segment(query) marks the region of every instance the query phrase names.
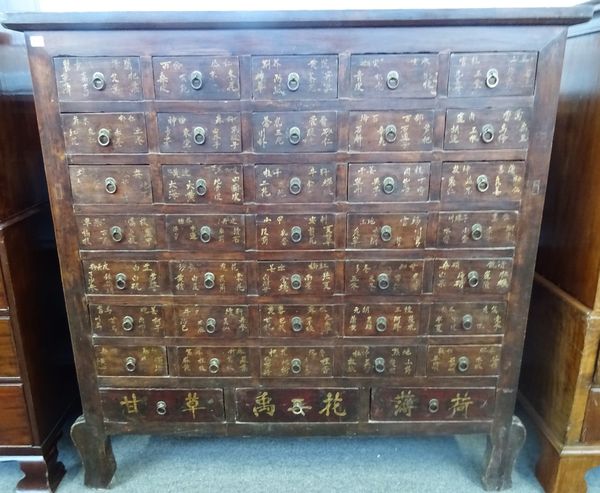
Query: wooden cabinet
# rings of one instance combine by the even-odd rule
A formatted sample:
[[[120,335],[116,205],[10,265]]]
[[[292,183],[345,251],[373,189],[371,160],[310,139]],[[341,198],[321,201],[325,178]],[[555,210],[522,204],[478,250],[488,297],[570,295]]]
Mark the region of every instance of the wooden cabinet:
[[[81,452],[88,486],[107,487],[115,470],[109,437],[119,433],[159,431],[225,435],[316,434],[487,433],[490,454],[482,478],[487,489],[508,488],[515,456],[525,434],[513,411],[556,108],[566,26],[590,18],[590,6],[563,10],[373,11],[140,14],[8,16],[7,25],[27,32],[53,208],[85,410],[71,432]],[[77,62],[77,82],[68,93],[63,76]],[[127,84],[110,74],[127,73]]]

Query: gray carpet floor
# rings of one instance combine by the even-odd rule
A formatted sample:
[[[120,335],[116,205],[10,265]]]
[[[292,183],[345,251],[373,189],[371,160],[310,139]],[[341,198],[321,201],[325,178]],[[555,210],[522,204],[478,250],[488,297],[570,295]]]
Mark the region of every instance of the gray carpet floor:
[[[457,493],[482,492],[479,480],[486,439],[481,435],[441,437],[329,438],[240,438],[204,439],[130,435],[113,437],[113,445],[118,467],[110,489],[116,493],[185,493],[189,492],[218,493],[238,492],[251,493],[335,493],[340,492]],[[543,492],[533,473],[539,450],[537,435],[532,425],[525,420],[529,432],[526,444],[519,457],[513,477],[513,493]],[[66,435],[60,442],[60,455],[68,471],[57,493],[85,493],[82,468],[77,454]],[[21,475],[17,463],[0,463],[0,493],[13,491]],[[600,493],[600,468],[590,470],[586,476],[590,492]]]

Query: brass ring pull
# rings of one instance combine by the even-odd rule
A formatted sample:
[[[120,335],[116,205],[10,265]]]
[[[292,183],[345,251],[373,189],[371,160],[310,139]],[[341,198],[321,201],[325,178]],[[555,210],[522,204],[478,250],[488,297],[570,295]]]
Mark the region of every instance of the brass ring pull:
[[[291,228],[291,241],[294,243],[299,243],[302,239],[302,232],[301,227],[297,226],[295,226]]]
[[[134,326],[134,318],[128,315],[123,317],[122,322],[122,329],[125,331],[129,331],[133,330]]]
[[[288,135],[288,139],[290,143],[290,144],[295,145],[299,144],[301,140],[301,132],[299,128],[299,127],[294,126],[289,129]]]
[[[470,363],[469,358],[465,356],[462,356],[458,358],[457,366],[457,370],[461,373],[466,373],[469,369]]]
[[[110,194],[112,194],[116,193],[117,189],[117,184],[116,180],[112,177],[107,177],[105,180],[105,191]]]
[[[467,331],[472,329],[473,325],[473,319],[472,315],[468,314],[465,314],[462,318],[462,328]]]
[[[206,131],[203,127],[199,126],[193,129],[193,139],[196,145],[201,145],[205,144],[206,140]]]
[[[135,371],[137,366],[136,362],[136,358],[130,356],[126,358],[125,363],[125,369],[129,372],[133,372]]]
[[[396,187],[395,180],[392,176],[388,176],[383,179],[382,186],[382,191],[386,194],[390,194],[394,192]]]
[[[103,147],[107,147],[111,142],[111,134],[110,130],[105,128],[101,128],[98,132],[97,137],[97,141],[99,145]]]
[[[386,290],[388,289],[390,285],[389,276],[387,273],[380,273],[377,277],[377,284],[378,288],[382,290]]]
[[[291,194],[296,195],[300,194],[300,193],[302,189],[302,183],[299,177],[292,177],[289,182],[289,190]]]
[[[206,321],[206,325],[205,329],[206,333],[210,334],[214,334],[216,331],[216,320],[213,318],[208,318]]]
[[[295,358],[291,360],[291,369],[292,373],[297,374],[299,374],[302,370],[302,363],[300,359],[299,358]]]
[[[487,71],[486,78],[486,86],[491,89],[496,88],[499,82],[499,74],[497,69],[493,68],[492,68]]]
[[[115,277],[115,284],[117,289],[119,290],[123,290],[126,288],[127,280],[127,276],[123,273],[117,273]]]
[[[432,400],[431,398],[428,404],[428,409],[430,413],[437,413],[439,410],[439,403],[438,399],[433,398]]]
[[[385,372],[385,359],[381,357],[379,357],[374,360],[374,368],[377,373],[381,374]]]
[[[208,272],[204,274],[204,287],[207,289],[213,289],[215,285],[215,277],[213,273],[212,272]]]
[[[483,228],[481,224],[477,223],[476,223],[472,225],[471,230],[471,237],[474,241],[478,241],[482,239],[483,233]]]
[[[211,374],[215,374],[219,372],[220,368],[220,360],[217,358],[212,358],[209,360],[209,364],[208,369]]]
[[[495,136],[495,130],[492,124],[484,124],[481,130],[481,139],[484,143],[488,144],[492,142],[494,140]]]
[[[476,182],[476,186],[478,191],[482,193],[486,192],[489,188],[489,181],[487,176],[485,175],[481,175],[477,177]]]
[[[302,331],[303,327],[302,319],[298,316],[294,316],[291,320],[292,331],[297,333]]]
[[[112,226],[110,230],[110,235],[112,240],[117,243],[122,241],[123,240],[123,236],[122,229],[118,226]]]
[[[476,288],[479,284],[479,274],[475,271],[470,271],[467,275],[468,285],[472,288]]]
[[[192,89],[195,90],[199,90],[202,88],[203,84],[203,76],[201,71],[195,70],[190,75],[190,84]]]
[[[399,85],[399,74],[396,70],[392,70],[388,72],[386,79],[386,83],[387,87],[391,90],[395,90]]]
[[[382,316],[381,316],[376,319],[376,331],[381,333],[386,331],[387,329],[387,321],[386,317]]]
[[[167,406],[166,402],[161,400],[156,403],[156,413],[161,416],[163,416],[167,414]]]
[[[386,126],[384,133],[384,137],[386,142],[391,143],[395,142],[397,138],[397,129],[395,125],[394,124],[390,124]]]
[[[293,274],[291,277],[291,285],[292,289],[297,290],[301,289],[302,282],[302,278],[300,274]]]
[[[92,87],[96,90],[100,91],[104,89],[106,85],[105,77],[104,77],[103,73],[99,72],[95,72],[92,77]]]
[[[392,236],[392,230],[391,226],[387,225],[383,225],[381,228],[380,232],[380,236],[382,241],[387,242],[391,240]]]
[[[207,191],[207,185],[206,181],[202,178],[200,178],[196,180],[195,187],[197,195],[202,196],[206,195]]]
[[[205,225],[200,228],[200,238],[201,242],[205,243],[209,243],[211,240],[211,234],[212,232],[210,227]]]
[[[295,72],[291,72],[288,76],[287,85],[288,89],[292,92],[296,92],[299,88],[300,78],[299,74]]]

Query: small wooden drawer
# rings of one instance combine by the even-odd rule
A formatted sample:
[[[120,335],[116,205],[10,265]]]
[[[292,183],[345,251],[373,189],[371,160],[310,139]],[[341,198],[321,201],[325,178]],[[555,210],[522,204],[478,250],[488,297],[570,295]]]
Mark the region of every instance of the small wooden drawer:
[[[106,165],[102,166],[69,166],[71,189],[74,203],[79,204],[148,204],[152,202],[152,194],[151,181],[148,166],[129,166]]]
[[[387,387],[385,388],[372,388],[370,416],[371,421],[439,421],[488,420],[493,418],[495,400],[495,388],[421,388],[401,387],[393,388]]]
[[[243,377],[251,375],[249,363],[250,362],[249,349],[242,347],[196,347],[177,347],[175,351],[176,355],[175,375],[185,377]]]
[[[256,242],[258,250],[325,250],[335,248],[335,214],[294,214],[256,215]]]
[[[110,421],[117,422],[183,422],[187,423],[206,422],[224,422],[223,389],[200,389],[196,388],[186,389],[156,389],[128,388],[126,389],[100,389],[104,417]]]
[[[164,153],[237,153],[242,151],[241,138],[241,122],[239,113],[220,113],[158,113],[157,117],[158,121],[159,143],[160,151]]]
[[[256,100],[277,100],[324,99],[337,98],[338,80],[338,59],[335,55],[285,56],[275,55],[277,56],[252,56],[252,65],[253,97]]]
[[[165,265],[157,261],[135,260],[130,261],[122,260],[87,260],[83,263],[87,294],[158,294],[166,292],[167,280]]]
[[[247,281],[246,266],[245,262],[217,261],[171,261],[169,265],[173,294],[197,294],[202,293],[203,296],[210,295],[238,295],[245,294],[247,290]]]
[[[142,91],[140,61],[138,57],[58,57],[54,58],[54,64],[59,100],[64,101],[133,101],[142,99]]]
[[[427,151],[433,149],[433,126],[434,112],[430,110],[397,110],[395,111],[350,111],[349,116],[349,150],[357,152],[390,151]]]
[[[165,202],[170,203],[224,204],[243,204],[243,180],[242,169],[240,165],[223,165],[162,165],[163,192]]]
[[[434,268],[434,284],[433,291],[437,294],[483,294],[500,294],[507,293],[510,288],[513,265],[512,258],[486,259],[452,259],[436,260]]]
[[[1,266],[0,269],[0,309],[3,309],[8,307],[8,303],[4,282],[4,278],[3,276]]]
[[[281,203],[329,203],[334,201],[336,192],[336,164],[300,165],[283,164],[279,165],[257,165],[255,166],[256,202]]]
[[[334,349],[331,347],[304,347],[295,346],[291,347],[273,347],[261,348],[260,353],[260,368],[261,376],[270,378],[309,377],[329,377],[333,376],[333,371]]]
[[[537,52],[517,52],[495,53],[473,52],[475,53],[453,53],[450,57],[450,67],[448,93],[450,97],[509,96],[525,96],[533,94],[536,76]]]
[[[365,214],[349,213],[347,217],[347,248],[356,249],[407,249],[424,248],[424,241],[427,228],[427,213],[381,214]]]
[[[164,376],[168,374],[167,358],[165,348],[157,346],[131,346],[125,347],[95,346],[96,360],[96,367],[98,375],[105,376]]]
[[[345,270],[345,293],[351,295],[389,295],[420,294],[423,288],[424,262],[419,260],[361,261],[346,261]]]
[[[511,247],[515,245],[517,231],[518,213],[509,211],[505,212],[462,212],[440,213],[438,226],[437,241],[439,247],[468,248],[499,247]]]
[[[345,309],[344,326],[344,337],[355,337],[376,336],[380,337],[391,336],[414,336],[420,334],[421,320],[421,306],[417,304],[399,303],[391,303],[387,304],[348,304]]]
[[[277,262],[262,261],[258,263],[258,290],[259,294],[267,296],[275,295],[332,294],[336,291],[336,262],[316,260],[314,261],[299,261]]]
[[[285,337],[306,338],[334,336],[338,334],[340,325],[339,312],[335,305],[310,305],[306,304],[298,305],[268,304],[259,306],[259,329],[261,337]]]
[[[433,335],[441,334],[456,335],[481,334],[501,334],[505,332],[506,328],[506,303],[459,303],[436,303],[432,305],[431,310],[429,326],[429,333]]]
[[[429,196],[430,168],[430,163],[419,163],[409,164],[390,163],[386,164],[350,164],[348,174],[348,201],[353,202],[420,202],[427,201]]]
[[[69,113],[60,115],[65,139],[66,153],[71,154],[105,154],[128,153],[147,153],[146,125],[144,113]]]
[[[501,161],[497,162],[475,162],[457,163],[447,162],[442,164],[441,200],[443,204],[464,204],[470,207],[474,204],[480,204],[484,206],[491,206],[504,202],[517,202],[521,200],[524,185],[525,163],[520,161]]]
[[[0,413],[0,442],[4,445],[11,445],[16,446],[33,444],[33,438],[31,432],[29,417],[22,385],[18,384],[10,385],[0,385],[0,399],[3,404]]]
[[[247,306],[231,305],[172,305],[173,314],[167,328],[167,335],[174,337],[217,338],[240,338],[248,336],[249,326],[249,315]]]
[[[253,138],[255,152],[268,153],[314,152],[333,152],[337,150],[338,138],[337,113],[332,111],[312,112],[298,111],[296,112],[256,112],[252,114]]]
[[[149,337],[162,337],[165,333],[165,326],[168,321],[166,314],[166,309],[160,305],[144,305],[140,306],[132,305],[118,305],[90,304],[89,309],[93,335],[104,336]]]
[[[167,241],[169,249],[206,252],[219,251],[245,251],[245,220],[243,215],[207,215],[166,215]]]
[[[446,116],[446,126],[444,147],[449,150],[460,149],[526,149],[529,144],[529,137],[532,114],[530,107],[511,108],[498,109],[448,109]]]
[[[76,220],[79,232],[79,244],[81,249],[131,250],[144,250],[155,249],[157,245],[156,216],[108,215],[76,215]]]
[[[462,376],[494,376],[499,375],[502,345],[447,345],[443,346],[429,346],[427,352],[427,376],[451,377]]]
[[[175,57],[153,57],[154,90],[157,99],[166,100],[236,100],[240,98],[239,62],[237,57],[215,56],[179,56]]]
[[[438,75],[438,54],[433,54],[411,53],[411,54],[359,55],[351,56],[351,84],[353,97],[357,98],[366,97],[429,98],[435,97],[437,93]]]
[[[12,325],[10,319],[6,318],[0,318],[0,377],[16,377],[20,375],[19,367],[12,332]]]
[[[358,422],[359,388],[294,388],[239,388],[235,390],[236,408],[236,421],[242,422]]]
[[[346,346],[344,349],[344,375],[350,377],[364,377],[368,376],[381,377],[391,376],[396,377],[409,377],[415,374],[417,362],[417,348],[412,346]]]

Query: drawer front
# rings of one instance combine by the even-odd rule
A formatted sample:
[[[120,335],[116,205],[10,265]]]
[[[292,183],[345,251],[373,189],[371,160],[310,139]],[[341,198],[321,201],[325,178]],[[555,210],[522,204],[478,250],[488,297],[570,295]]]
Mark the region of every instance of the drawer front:
[[[144,113],[79,113],[77,114],[62,114],[61,119],[65,140],[66,152],[70,154],[86,154],[147,153],[146,123]]]
[[[223,389],[143,389],[137,388],[135,389],[100,389],[104,417],[114,422],[198,422],[223,422],[224,416]]]
[[[335,248],[335,214],[314,214],[304,214],[257,215],[256,220],[256,242],[258,250],[323,250]]]
[[[247,283],[246,264],[242,262],[198,261],[171,261],[170,266],[170,271],[173,293],[178,294],[196,294],[201,293],[205,295],[239,295],[247,292]]]
[[[423,287],[423,273],[424,265],[423,261],[399,260],[401,261],[346,261],[346,267],[345,277],[346,283],[345,290],[346,294],[355,295],[389,295],[420,294]]]
[[[448,91],[449,97],[506,96],[525,96],[533,94],[536,75],[537,52],[509,52],[507,53],[455,53],[450,55],[450,70]]]
[[[493,418],[495,399],[495,388],[389,388],[372,388],[371,397],[370,420],[375,421],[437,421],[485,420]]]
[[[401,164],[392,163],[390,164],[350,164],[348,174],[348,201],[353,202],[418,202],[427,201],[429,195],[430,167],[429,163]]]
[[[102,336],[151,337],[162,337],[165,333],[165,327],[167,320],[164,307],[159,305],[149,306],[110,305],[90,304],[90,314],[92,329],[94,335]]]
[[[208,56],[181,56],[177,57],[153,57],[154,90],[157,99],[168,100],[235,100],[240,99],[239,64],[238,57]]]
[[[261,376],[270,378],[311,377],[331,377],[333,374],[333,368],[334,350],[330,347],[273,347],[261,348],[260,353],[260,368]]]
[[[437,241],[439,247],[456,247],[471,248],[494,247],[511,247],[515,245],[517,232],[518,216],[517,212],[460,212],[452,213],[439,213]]]
[[[157,234],[156,217],[152,216],[106,215],[97,215],[89,216],[77,215],[76,220],[79,232],[79,244],[82,249],[136,250],[142,249],[147,250],[157,248]]]
[[[414,376],[417,362],[417,348],[413,346],[348,346],[344,348],[344,375],[350,377],[364,377],[368,376],[373,377],[384,377],[388,376],[403,377]]]
[[[333,152],[337,150],[338,140],[337,113],[332,111],[322,112],[256,112],[252,114],[253,138],[255,152],[276,153],[307,152]]]
[[[239,113],[158,113],[159,146],[162,153],[234,153],[241,152],[241,122]]]
[[[163,376],[168,374],[167,359],[165,347],[141,346],[122,347],[100,346],[95,346],[96,360],[96,366],[98,375],[109,376]]]
[[[23,390],[23,385],[0,385],[0,398],[3,403],[0,413],[0,442],[4,445],[33,445],[33,440],[25,398]]]
[[[309,56],[252,56],[252,65],[253,97],[257,100],[287,100],[336,98],[338,85],[338,57],[333,55],[313,55]]]
[[[54,62],[59,101],[130,101],[142,99],[142,91],[140,61],[138,57],[55,57]]]
[[[290,389],[264,388],[238,388],[235,393],[236,403],[236,421],[241,422],[347,422],[358,421],[359,388],[306,388],[302,387]]]
[[[427,374],[430,376],[451,377],[462,376],[494,376],[499,374],[500,368],[501,351],[502,345],[488,345],[484,346],[476,345],[454,345],[452,346],[429,346],[427,352]]]
[[[441,294],[451,293],[476,294],[488,293],[493,294],[503,294],[509,292],[512,274],[513,260],[509,258],[498,258],[496,259],[470,259],[460,260],[456,259],[436,260],[434,270],[434,294]]]
[[[167,292],[167,283],[164,265],[156,261],[113,261],[96,260],[83,262],[86,285],[86,289],[89,294],[157,294]]]
[[[174,305],[172,308],[173,312],[172,321],[168,328],[168,335],[173,337],[224,338],[240,338],[248,335],[249,323],[248,306],[226,305]]]
[[[344,336],[349,337],[382,336],[414,336],[421,332],[421,306],[417,304],[397,303],[389,304],[351,304],[347,305],[345,311]]]
[[[302,165],[255,165],[256,202],[283,203],[329,203],[334,201],[336,190],[336,164]]]
[[[457,335],[478,334],[501,334],[505,332],[506,328],[506,303],[437,303],[432,305],[429,326],[429,333],[433,335],[440,334]]]
[[[12,334],[12,325],[9,319],[0,319],[0,377],[16,377],[20,375],[16,351]]]
[[[207,252],[220,251],[245,251],[245,220],[243,215],[166,215],[167,241],[169,249]]]
[[[429,110],[414,111],[410,110],[398,110],[396,111],[350,111],[349,116],[349,150],[357,152],[384,151],[426,151],[433,149],[433,124],[434,112]]]
[[[449,150],[458,149],[526,149],[529,144],[529,131],[532,118],[532,113],[529,107],[519,108],[487,109],[474,109],[470,110],[458,109],[448,109],[446,116],[446,126],[444,147]]]
[[[166,203],[228,204],[241,204],[243,200],[243,182],[241,165],[226,165],[162,165],[162,171],[163,191]]]
[[[177,376],[190,377],[239,377],[250,376],[250,371],[249,362],[250,360],[248,348],[238,347],[178,347],[176,350],[176,367],[174,371]]]
[[[424,247],[424,240],[427,229],[427,213],[381,214],[363,214],[349,213],[347,221],[347,247],[354,249],[412,249]]]
[[[258,262],[258,292],[262,295],[292,295],[315,294],[333,294],[336,287],[335,277],[336,263],[332,261],[315,261],[267,262],[269,261]]]
[[[442,168],[441,203],[451,203],[491,205],[505,201],[515,202],[520,201],[523,190],[524,182],[525,164],[519,161],[513,162],[503,162],[443,163]]]
[[[260,305],[259,309],[260,323],[260,337],[287,337],[306,338],[336,336],[339,331],[339,312],[335,305],[294,305],[271,304],[267,305]]]
[[[367,97],[429,98],[435,97],[437,93],[438,65],[438,54],[416,54],[378,55],[352,55],[351,60],[351,75],[352,95],[356,98]]]
[[[147,166],[138,167],[134,166],[69,166],[71,189],[74,203],[79,204],[148,204],[152,202],[152,191],[149,170]]]
[[[1,267],[0,268],[0,309],[3,309],[8,307],[8,302],[6,293],[5,289],[4,280]]]

